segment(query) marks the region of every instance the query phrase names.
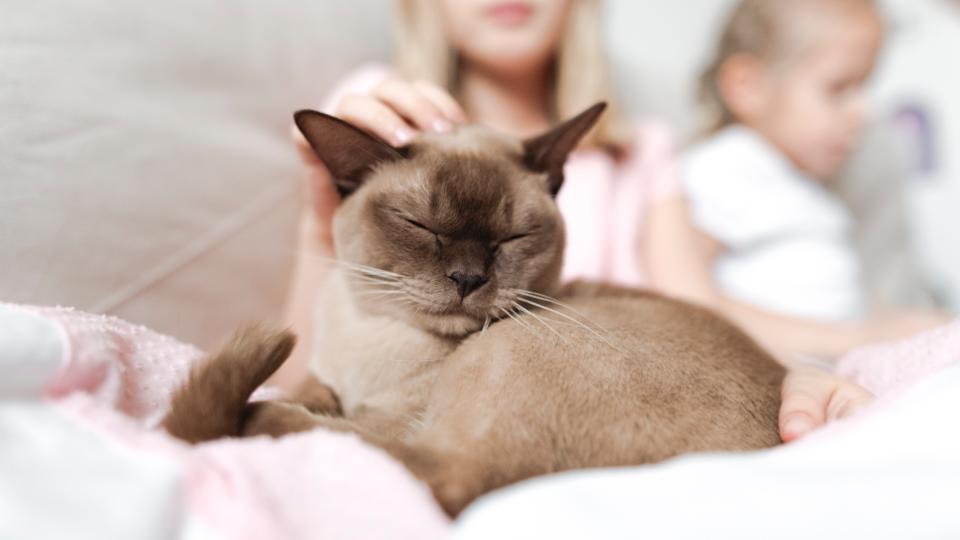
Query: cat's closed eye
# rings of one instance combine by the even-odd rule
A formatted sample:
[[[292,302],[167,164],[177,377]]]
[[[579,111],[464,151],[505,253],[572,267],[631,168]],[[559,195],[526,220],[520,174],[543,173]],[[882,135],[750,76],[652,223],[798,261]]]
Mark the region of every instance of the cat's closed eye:
[[[434,235],[437,235],[438,233],[420,221],[415,219],[405,212],[390,207],[389,211],[393,213],[398,218],[414,228],[422,230]]]
[[[402,217],[406,222],[416,228],[424,230],[433,234],[437,234],[434,232],[430,228],[419,222],[410,218]]]
[[[539,233],[542,228],[536,224],[535,226],[526,227],[520,231],[498,241],[498,245],[501,245],[520,240],[533,236]]]
[[[496,241],[491,244],[491,249],[497,253],[504,245],[524,239],[529,237],[533,234],[533,230],[529,232],[515,234],[505,238]]]
[[[520,233],[501,240],[498,243],[502,245],[511,242],[522,239],[528,237],[532,233]]]

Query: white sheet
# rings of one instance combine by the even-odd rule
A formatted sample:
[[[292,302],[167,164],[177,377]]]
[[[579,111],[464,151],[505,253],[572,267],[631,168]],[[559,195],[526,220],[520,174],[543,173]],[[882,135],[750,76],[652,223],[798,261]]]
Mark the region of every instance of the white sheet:
[[[838,423],[794,445],[746,455],[704,455],[681,458],[660,465],[631,469],[579,472],[531,481],[491,495],[472,506],[458,523],[454,537],[458,540],[524,538],[648,538],[827,539],[960,539],[960,365],[921,382],[899,400],[851,424]]]
[[[10,306],[0,305],[0,375],[0,401],[11,399],[30,399],[39,397],[45,383],[67,356],[69,346],[66,337],[60,327],[52,321],[36,314]]]
[[[171,460],[137,451],[79,426],[43,403],[35,402],[0,405],[0,516],[0,537],[12,539],[89,539],[93,540],[132,539],[150,540],[172,538],[181,530],[179,488],[180,473],[176,464]],[[63,457],[69,451],[69,460]]]

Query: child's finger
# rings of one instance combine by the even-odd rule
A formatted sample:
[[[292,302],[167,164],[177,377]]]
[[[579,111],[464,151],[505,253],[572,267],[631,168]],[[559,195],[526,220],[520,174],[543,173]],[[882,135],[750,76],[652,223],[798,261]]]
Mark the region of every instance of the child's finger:
[[[781,437],[785,442],[796,440],[824,423],[827,419],[826,414],[831,394],[836,387],[836,379],[828,373],[811,370],[790,371],[783,382],[782,398],[779,421]]]
[[[454,98],[444,89],[434,84],[427,81],[420,80],[414,82],[412,85],[431,101],[444,115],[448,119],[457,123],[465,123],[467,120],[466,115],[463,110]]]
[[[874,397],[870,392],[860,386],[843,380],[832,394],[827,409],[827,420],[837,420],[851,416],[864,407],[872,402]]]
[[[417,127],[424,131],[449,132],[452,128],[451,122],[445,118],[441,110],[421,92],[408,83],[398,79],[390,79],[376,87],[372,93],[375,97],[390,107],[397,113],[409,120]]]
[[[368,131],[396,146],[403,146],[411,142],[415,136],[414,130],[391,108],[373,96],[361,94],[352,94],[343,98],[338,106],[336,116],[360,128]]]

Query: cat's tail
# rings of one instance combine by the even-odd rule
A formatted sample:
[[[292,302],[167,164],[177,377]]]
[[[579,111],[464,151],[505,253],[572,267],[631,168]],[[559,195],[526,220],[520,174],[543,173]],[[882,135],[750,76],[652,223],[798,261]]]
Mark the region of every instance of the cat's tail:
[[[193,368],[186,383],[177,391],[172,400],[171,409],[162,424],[171,435],[188,442],[193,443],[240,435],[244,419],[247,402],[252,393],[272,375],[286,360],[293,348],[296,340],[294,335],[288,331],[269,330],[259,326],[250,326],[237,331],[221,350]]]

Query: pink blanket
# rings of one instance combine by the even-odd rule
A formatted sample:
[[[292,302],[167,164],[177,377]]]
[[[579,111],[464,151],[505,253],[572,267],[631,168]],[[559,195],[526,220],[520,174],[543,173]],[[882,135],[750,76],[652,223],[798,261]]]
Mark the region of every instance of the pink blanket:
[[[449,536],[451,525],[432,500],[427,489],[383,453],[351,436],[318,431],[274,440],[263,438],[221,441],[189,447],[155,429],[168,404],[169,396],[202,352],[173,339],[117,319],[60,308],[21,308],[56,321],[65,333],[67,346],[61,366],[46,384],[46,397],[55,401],[58,411],[93,432],[140,452],[172,459],[179,470],[183,520],[197,522],[224,538],[439,538]],[[958,362],[960,358],[960,322],[902,343],[865,348],[842,360],[839,371],[888,400],[923,377]]]
[[[879,402],[890,402],[921,379],[954,365],[960,364],[960,319],[951,324],[926,332],[904,341],[863,347],[849,354],[840,361],[836,372],[870,390],[879,397]]]
[[[180,463],[184,521],[198,520],[220,537],[233,539],[298,538],[401,538],[422,539],[447,537],[450,522],[434,502],[427,488],[387,455],[352,436],[319,431],[274,440],[267,438],[216,441],[190,448],[155,428],[167,408],[169,398],[192,364],[203,356],[201,351],[144,328],[113,318],[60,308],[30,308],[58,322],[66,332],[70,348],[62,366],[47,385],[46,395],[56,400],[61,411],[100,433],[144,452],[169,456]]]

